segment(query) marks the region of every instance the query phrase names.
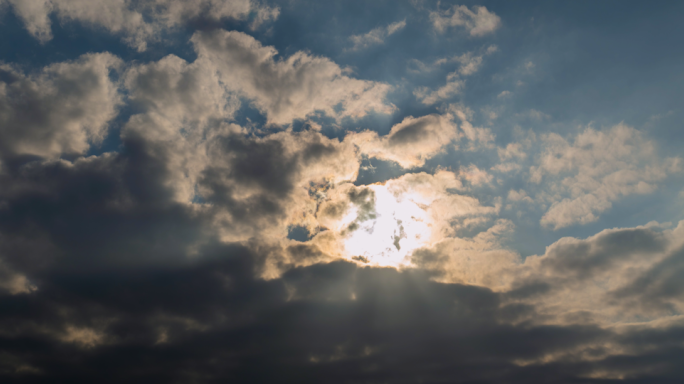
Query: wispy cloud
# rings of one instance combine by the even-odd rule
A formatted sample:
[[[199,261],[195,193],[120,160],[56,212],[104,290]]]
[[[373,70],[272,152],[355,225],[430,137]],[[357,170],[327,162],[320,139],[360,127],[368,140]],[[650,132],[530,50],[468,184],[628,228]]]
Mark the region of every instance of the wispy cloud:
[[[446,80],[446,84],[435,90],[431,90],[426,87],[419,87],[414,90],[414,96],[424,104],[429,105],[434,104],[439,101],[448,99],[460,93],[466,84],[463,78],[475,74],[480,68],[483,62],[483,57],[498,51],[498,47],[494,45],[490,45],[480,54],[469,52],[449,58],[442,58],[435,61],[430,65],[427,65],[417,60],[412,61],[414,68],[411,72],[429,72],[451,63],[458,63],[459,67],[454,71],[448,74]]]
[[[385,27],[378,27],[362,35],[353,35],[349,38],[353,44],[352,50],[359,50],[375,45],[383,44],[386,38],[406,27],[406,20],[402,20],[391,24]]]
[[[493,32],[501,26],[501,18],[483,6],[476,6],[471,9],[463,5],[457,6],[455,5],[448,9],[429,12],[434,29],[443,34],[449,27],[463,27],[468,31],[471,36],[483,36]]]

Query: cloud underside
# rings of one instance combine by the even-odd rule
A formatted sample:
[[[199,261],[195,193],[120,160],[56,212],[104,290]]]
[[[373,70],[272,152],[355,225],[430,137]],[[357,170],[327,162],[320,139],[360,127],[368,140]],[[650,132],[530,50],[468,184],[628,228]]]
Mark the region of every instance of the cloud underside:
[[[110,238],[121,247],[110,254],[89,253],[84,271],[83,261],[61,260],[62,269],[30,273],[39,288],[34,292],[0,296],[0,305],[30,308],[25,311],[2,311],[0,339],[4,346],[3,377],[14,380],[40,380],[45,377],[74,381],[106,377],[104,382],[188,380],[200,376],[202,381],[228,380],[263,381],[283,380],[344,382],[380,376],[384,380],[476,381],[541,383],[549,380],[595,382],[622,379],[632,382],[680,376],[679,353],[684,318],[668,315],[681,308],[682,285],[678,277],[684,267],[681,226],[673,231],[658,232],[648,228],[610,230],[585,240],[566,239],[551,246],[545,255],[520,263],[500,252],[479,253],[426,251],[419,256],[426,269],[363,268],[343,260],[290,269],[274,280],[255,278],[253,272],[266,252],[274,250],[265,244],[233,245],[210,242],[196,249],[194,259],[173,258],[173,251],[197,238],[188,234],[201,223],[192,212],[156,206],[157,213],[176,226],[162,233],[151,233],[148,224]],[[431,277],[442,274],[434,266],[439,257],[452,257],[468,280],[493,271],[480,285],[435,282]],[[100,246],[101,241],[92,240],[90,245],[64,235],[58,249],[66,251],[79,247]],[[509,273],[517,275],[504,290],[486,287],[488,280]],[[91,221],[88,239],[97,239],[102,225]],[[15,251],[48,246],[34,243],[13,245]],[[128,262],[127,267],[92,268],[98,265]],[[119,213],[119,221],[130,225],[138,221]],[[290,251],[297,258],[312,252],[303,248]],[[614,322],[615,316],[640,319],[632,322]],[[125,250],[133,253],[124,261],[118,252]],[[129,263],[142,263],[133,274]],[[32,350],[18,346],[27,344],[41,346]],[[548,371],[542,381],[539,370]]]
[[[89,54],[31,72],[10,64],[0,64],[0,382],[190,382],[299,382],[626,383],[673,382],[682,377],[681,358],[684,339],[684,222],[608,229],[584,238],[565,237],[551,243],[542,254],[523,257],[508,246],[517,226],[509,212],[527,214],[550,231],[593,222],[624,196],[650,194],[681,168],[679,158],[662,158],[650,138],[624,123],[601,129],[586,127],[566,135],[515,131],[511,142],[501,147],[490,129],[474,125],[471,109],[450,103],[421,116],[402,116],[385,134],[363,129],[327,136],[315,118],[324,117],[336,125],[375,114],[389,116],[398,110],[389,100],[390,84],[356,78],[330,59],[301,51],[284,56],[245,33],[213,29],[193,33],[190,42],[198,57],[192,62],[171,54],[155,61],[127,63],[110,53]],[[45,42],[51,38],[50,20],[75,20],[105,27],[141,51],[160,32],[199,18],[249,20],[253,28],[279,16],[278,9],[250,1],[145,1],[79,2],[38,0],[29,2],[9,1],[32,35]],[[483,7],[456,6],[429,14],[433,27],[440,33],[463,27],[473,38],[493,33],[501,24],[500,17]],[[496,46],[443,60],[459,65],[442,88],[413,92],[423,105],[431,105],[457,94]],[[380,215],[397,226],[381,255],[350,254],[348,241],[359,231],[380,234]],[[359,172],[366,161],[391,162],[402,174],[371,186],[358,183]],[[407,25],[402,21],[351,38],[355,50],[378,44]],[[448,168],[430,163],[452,154],[494,157],[499,160]],[[246,106],[258,111],[266,124],[238,123],[238,112]],[[381,198],[419,213],[408,217],[382,210]],[[394,264],[381,258],[403,247],[407,257]],[[407,239],[409,223],[429,230]],[[287,235],[295,229],[307,233],[299,242]],[[410,240],[418,245],[406,252]]]

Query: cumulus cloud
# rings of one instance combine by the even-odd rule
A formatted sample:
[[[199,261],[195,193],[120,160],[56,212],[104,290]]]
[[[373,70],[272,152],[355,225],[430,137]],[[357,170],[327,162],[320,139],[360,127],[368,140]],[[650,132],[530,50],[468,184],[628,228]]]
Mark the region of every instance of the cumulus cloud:
[[[124,83],[129,93],[129,100],[143,112],[132,116],[122,131],[123,139],[143,143],[145,152],[163,164],[165,183],[178,201],[188,203],[198,198],[211,203],[214,208],[223,207],[222,223],[240,222],[248,235],[257,229],[257,223],[268,225],[273,222],[264,206],[256,208],[270,199],[273,207],[282,205],[281,198],[290,199],[290,193],[306,193],[306,183],[354,179],[358,166],[358,156],[350,143],[327,139],[315,130],[296,134],[285,132],[262,139],[251,137],[247,129],[228,122],[239,107],[241,97],[246,97],[260,107],[270,120],[284,125],[315,111],[325,110],[336,116],[365,113],[354,109],[367,97],[382,108],[387,108],[374,94],[378,89],[385,90],[384,85],[352,79],[341,74],[340,68],[328,60],[300,53],[286,62],[273,60],[274,50],[241,33],[221,31],[198,35],[193,38],[199,53],[198,59],[191,63],[172,55],[159,61],[131,67],[126,73]],[[233,167],[265,173],[263,183],[254,183],[249,173],[241,176]],[[226,231],[235,239],[244,239],[244,234],[234,225],[228,225]],[[350,108],[336,112],[333,108],[338,102]],[[274,215],[286,214],[283,207],[269,211]],[[303,161],[307,163],[306,170],[300,168]],[[274,82],[264,82],[264,75]],[[260,211],[249,212],[249,206]],[[256,220],[249,225],[252,216]],[[310,153],[302,158],[301,153]],[[336,94],[328,94],[332,89]]]
[[[349,38],[353,44],[352,50],[357,50],[369,47],[369,46],[383,44],[386,38],[402,29],[406,26],[406,21],[402,20],[391,24],[385,27],[379,27],[374,29],[363,35],[354,35]]]
[[[218,210],[216,218],[222,238],[227,241],[243,241],[259,234],[263,238],[282,239],[287,232],[287,226],[294,225],[315,226],[316,207],[320,203],[315,193],[316,189],[355,179],[359,164],[358,157],[353,146],[348,143],[326,138],[317,132],[306,131],[295,134],[284,132],[261,139],[238,134],[221,136],[208,145],[209,164],[202,172],[198,187],[198,193],[208,203]]]
[[[122,131],[122,138],[144,142],[147,153],[160,161],[167,171],[165,184],[174,191],[176,199],[187,202],[192,201],[196,193],[196,183],[208,160],[205,143],[219,132],[243,131],[241,127],[226,123],[240,106],[240,101],[221,84],[212,66],[200,60],[190,63],[175,56],[168,56],[156,62],[131,67],[126,73],[124,83],[129,93],[129,100],[142,112],[132,116]]]
[[[501,18],[483,6],[476,6],[471,9],[464,5],[455,5],[448,9],[429,12],[434,29],[441,33],[450,27],[462,27],[466,29],[471,36],[482,36],[494,32],[501,24]]]
[[[0,65],[0,155],[32,155],[46,157],[54,157],[63,154],[81,154],[88,150],[91,144],[100,142],[104,137],[109,121],[113,119],[121,102],[117,84],[111,80],[110,73],[121,66],[121,60],[110,54],[87,54],[74,61],[53,64],[36,73],[27,75],[7,64]]]
[[[189,1],[167,0],[149,0],[137,1],[121,0],[105,1],[63,0],[4,0],[11,4],[16,14],[22,19],[28,32],[43,43],[52,39],[51,22],[50,16],[54,15],[59,20],[64,22],[77,21],[89,25],[102,28],[112,33],[122,35],[126,42],[140,51],[145,51],[148,41],[154,41],[163,30],[176,27],[193,20],[204,19],[216,22],[226,19],[246,20],[252,15],[251,27],[256,28],[264,22],[276,19],[279,14],[279,8],[264,6],[250,0],[197,0]]]
[[[256,107],[267,115],[269,123],[278,124],[286,124],[295,119],[301,119],[319,110],[336,117],[361,117],[372,111],[383,113],[390,113],[394,107],[383,100],[390,88],[387,84],[354,79],[345,75],[338,65],[326,58],[313,56],[303,52],[297,52],[285,60],[277,60],[273,57],[278,53],[273,47],[264,46],[251,36],[235,31],[214,31],[212,32],[197,32],[192,39],[201,60],[206,60],[212,63],[218,72],[222,81],[242,96],[252,100]],[[335,111],[339,105],[340,111]]]
[[[311,183],[324,185],[353,180],[359,167],[359,153],[350,142],[327,138],[314,129],[299,132],[283,131],[261,137],[234,123],[228,123],[240,104],[233,87],[226,85],[216,71],[214,62],[202,57],[190,64],[175,56],[168,56],[160,61],[133,67],[127,72],[125,82],[130,94],[129,98],[142,112],[132,116],[122,131],[122,138],[130,145],[135,145],[151,160],[158,163],[160,180],[177,203],[190,205],[213,216],[216,234],[225,241],[245,241],[258,234],[263,238],[283,238],[289,225],[309,225],[317,201],[310,196]]]

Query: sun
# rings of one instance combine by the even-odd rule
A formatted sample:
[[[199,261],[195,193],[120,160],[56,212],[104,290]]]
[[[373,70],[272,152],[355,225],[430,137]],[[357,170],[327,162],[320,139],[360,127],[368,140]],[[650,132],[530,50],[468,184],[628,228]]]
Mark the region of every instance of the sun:
[[[430,237],[431,222],[429,216],[421,202],[420,196],[409,193],[399,194],[394,194],[384,185],[372,185],[368,187],[373,193],[371,196],[374,209],[371,213],[353,210],[342,220],[346,226],[344,248],[346,254],[352,259],[373,265],[382,266],[400,267],[410,264],[410,257],[413,251],[428,244]]]

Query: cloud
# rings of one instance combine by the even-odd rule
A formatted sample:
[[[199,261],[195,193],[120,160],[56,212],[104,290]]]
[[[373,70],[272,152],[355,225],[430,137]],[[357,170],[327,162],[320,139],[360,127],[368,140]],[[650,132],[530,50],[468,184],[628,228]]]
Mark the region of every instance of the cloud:
[[[197,180],[209,160],[206,153],[206,143],[219,133],[242,132],[244,128],[225,122],[232,118],[235,112],[240,106],[240,99],[221,84],[213,66],[205,61],[197,60],[191,63],[172,55],[155,62],[131,67],[124,76],[124,83],[129,94],[129,101],[141,112],[130,117],[122,131],[122,139],[140,142],[141,148],[149,155],[159,160],[165,170],[165,183],[173,192],[178,201],[189,202],[195,197]]]
[[[430,18],[434,27],[439,33],[443,33],[448,27],[463,27],[468,31],[471,36],[483,36],[487,34],[492,33],[501,26],[501,20],[499,16],[489,11],[483,6],[476,6],[471,9],[463,5],[458,6],[454,5],[449,9],[442,11],[434,11],[430,12]]]
[[[654,375],[677,377],[679,358],[675,346],[681,342],[682,318],[676,315],[660,321],[608,326],[590,324],[549,323],[548,309],[559,315],[579,302],[559,300],[557,283],[564,274],[550,275],[547,281],[502,291],[474,285],[436,283],[424,271],[361,267],[344,261],[291,269],[280,278],[266,281],[250,277],[256,255],[240,247],[216,246],[203,249],[204,257],[185,267],[137,271],[113,270],[48,276],[51,294],[35,292],[33,297],[19,297],[19,302],[42,314],[37,325],[33,313],[3,311],[0,320],[6,356],[7,376],[22,364],[40,369],[43,375],[76,378],[100,378],[104,372],[113,379],[163,379],[200,376],[220,380],[238,377],[251,381],[269,380],[276,375],[309,382],[322,375],[336,382],[367,376],[367,365],[379,364],[376,374],[389,380],[402,378],[427,378],[437,381],[456,377],[484,382],[523,380],[529,383],[540,383],[551,378],[560,381],[624,375],[634,381]],[[505,256],[469,257],[462,252],[449,254],[461,261],[462,276],[482,284],[499,284],[483,276],[507,275],[502,267],[510,264]],[[576,244],[602,249],[620,259],[619,239],[623,231],[615,230],[584,240],[574,240]],[[559,244],[544,255],[553,262],[529,263],[546,266],[538,272],[555,271],[556,261],[576,255],[568,246]],[[213,356],[230,356],[230,361],[241,366],[238,372],[208,363]],[[28,339],[47,347],[34,349],[18,348],[18,341]],[[662,245],[664,238],[642,229],[640,234]],[[154,361],[172,362],[162,369],[139,358],[143,355]],[[663,247],[641,246],[636,252],[666,252]],[[595,264],[596,251],[580,263]],[[616,264],[608,264],[600,276],[608,276]],[[97,370],[83,370],[83,363],[99,365]],[[70,347],[70,356],[52,351]],[[540,368],[547,371],[543,379],[538,378]],[[0,304],[8,305],[7,297],[0,297]],[[586,282],[576,287],[596,286]],[[627,256],[626,263],[639,259]],[[430,365],[423,364],[421,358],[429,359]],[[483,267],[494,268],[489,275]]]
[[[251,28],[257,28],[265,22],[277,19],[280,8],[264,6],[250,0],[196,0],[190,1],[168,0],[146,0],[133,2],[125,0],[100,1],[68,0],[5,0],[11,4],[15,13],[21,18],[30,34],[44,43],[52,39],[50,15],[54,15],[60,21],[78,21],[85,24],[103,28],[111,33],[122,35],[126,42],[140,51],[146,50],[148,42],[156,40],[161,32],[178,27],[191,21],[204,19],[209,21],[216,22],[227,19],[245,20],[254,15],[250,24]]]
[[[465,86],[465,80],[461,79],[474,74],[479,70],[485,56],[494,53],[499,49],[495,46],[491,45],[482,53],[477,55],[472,52],[468,52],[451,58],[443,58],[435,61],[430,67],[417,60],[412,61],[419,68],[413,72],[427,72],[431,71],[435,68],[446,64],[456,62],[461,65],[458,69],[448,74],[445,85],[433,91],[426,87],[418,87],[413,92],[414,96],[424,104],[431,105],[441,100],[449,99],[460,93]]]
[[[530,169],[530,180],[535,183],[543,183],[547,189],[537,197],[551,205],[541,220],[541,224],[558,229],[575,224],[584,224],[597,220],[599,214],[610,208],[613,202],[621,197],[636,194],[647,194],[652,192],[658,187],[656,183],[663,180],[670,174],[679,169],[679,158],[672,158],[661,161],[657,155],[653,142],[646,140],[639,131],[620,123],[606,131],[597,131],[591,128],[587,128],[571,140],[567,140],[556,134],[545,134],[541,138],[544,149]]]
[[[358,133],[349,133],[345,139],[359,148],[361,154],[373,158],[392,161],[407,169],[423,166],[427,160],[446,151],[449,145],[455,145],[463,139],[467,140],[467,149],[474,150],[479,147],[488,146],[493,139],[491,132],[485,128],[473,127],[464,111],[452,105],[449,112],[441,115],[433,114],[417,117],[409,116],[391,128],[389,134],[380,137],[375,131],[365,131]],[[460,127],[454,120],[460,120]]]
[[[423,165],[426,160],[443,151],[448,144],[460,137],[458,127],[453,121],[453,115],[427,115],[417,118],[408,116],[400,123],[392,127],[388,135],[381,137],[375,132],[369,131],[349,135],[349,140],[358,145],[362,153],[375,158],[394,161],[405,168],[411,168]]]
[[[413,93],[419,101],[426,105],[431,105],[441,100],[449,99],[458,94],[464,88],[465,82],[459,78],[457,72],[448,73],[446,84],[434,91],[430,91],[427,87],[422,87],[416,88]]]
[[[35,64],[0,64],[0,382],[180,382],[314,382],[641,383],[682,381],[681,352],[684,341],[684,222],[604,229],[594,234],[559,238],[556,232],[535,233],[536,220],[553,229],[595,220],[618,199],[658,189],[680,169],[679,158],[665,158],[650,137],[623,124],[600,130],[586,127],[568,136],[513,127],[509,135],[486,118],[493,108],[458,104],[398,110],[389,84],[355,78],[333,60],[287,47],[274,24],[274,43],[284,55],[243,32],[219,30],[217,21],[233,17],[243,29],[277,17],[278,9],[246,1],[111,1],[98,10],[84,1],[13,2],[35,35],[49,38],[50,22],[73,20],[101,25],[138,47],[177,27],[208,27],[192,35],[192,51],[131,53],[127,62],[109,53],[94,53],[40,67]],[[496,50],[484,47],[425,65],[451,72],[446,84],[461,82],[481,70],[484,56]],[[444,31],[455,13],[472,35],[482,8],[455,7],[445,12]],[[541,111],[527,108],[513,118],[542,122],[550,118]],[[540,214],[532,224],[510,211],[517,204]],[[371,159],[379,167],[372,183],[359,176]],[[451,91],[427,90],[423,99],[446,100]],[[409,82],[402,80],[396,88],[410,96]],[[503,106],[496,123],[506,123]],[[107,146],[96,150],[105,137]]]
[[[406,21],[402,20],[388,25],[387,27],[379,27],[374,29],[363,35],[353,35],[349,38],[353,44],[352,50],[359,50],[374,45],[383,44],[386,38],[402,29],[406,26]]]
[[[18,273],[12,270],[2,263],[2,259],[0,259],[0,289],[4,290],[13,295],[30,293],[36,290],[36,286],[32,284],[24,274]]]
[[[478,71],[479,68],[482,63],[482,56],[476,56],[471,53],[467,53],[460,56],[453,58],[461,64],[461,68],[459,68],[459,74],[466,76],[473,74]]]
[[[498,51],[498,47],[495,45],[491,45],[484,49],[485,48],[480,49],[480,54],[476,54],[475,52],[468,52],[448,58],[447,57],[438,59],[431,64],[426,64],[420,60],[414,59],[409,60],[410,67],[409,71],[416,73],[429,72],[436,70],[442,66],[454,63],[459,63],[460,67],[456,72],[464,76],[472,75],[478,71],[482,63],[483,57],[494,53]]]
[[[122,63],[120,59],[108,53],[83,55],[75,61],[52,64],[38,73],[26,75],[6,63],[0,67],[0,154],[4,156],[21,155],[32,155],[46,157],[54,157],[64,154],[82,154],[87,151],[91,144],[100,142],[105,136],[108,124],[114,118],[121,103],[121,96],[118,91],[118,85],[110,79],[110,72],[119,69]]]
[[[497,148],[499,163],[490,169],[517,178],[525,178],[516,182],[526,184],[525,191],[535,202],[536,209],[542,210],[541,224],[556,230],[574,225],[594,222],[617,201],[626,196],[637,194],[649,194],[656,190],[661,182],[681,171],[681,160],[677,157],[664,158],[659,156],[655,143],[638,130],[623,124],[599,131],[589,127],[576,134],[565,137],[552,133],[538,135],[531,131],[524,132],[518,126],[514,131],[515,139],[504,147]],[[523,115],[531,119],[548,119],[547,115],[534,109]]]
[[[312,56],[303,52],[297,52],[285,60],[275,60],[276,50],[272,47],[265,47],[249,35],[233,31],[220,31],[196,32],[192,39],[201,60],[206,60],[214,65],[222,81],[242,96],[252,100],[256,107],[267,115],[269,124],[289,124],[295,119],[302,119],[317,111],[322,111],[331,116],[339,118],[346,117],[361,117],[372,111],[380,113],[390,113],[394,107],[383,100],[391,87],[386,84],[355,79],[344,75],[342,69],[327,58]],[[340,111],[335,111],[339,105]]]
[[[0,182],[14,187],[1,191],[0,253],[12,272],[27,276],[40,289],[0,295],[0,338],[7,346],[2,375],[13,375],[23,367],[33,367],[49,377],[101,377],[103,370],[114,379],[134,377],[144,368],[145,380],[202,375],[218,380],[235,378],[237,373],[205,363],[213,357],[229,355],[241,368],[238,376],[252,380],[272,379],[268,371],[307,381],[314,371],[329,377],[365,377],[367,365],[385,361],[379,373],[386,377],[401,367],[402,377],[444,379],[455,377],[497,382],[513,377],[534,383],[541,368],[558,380],[620,374],[638,378],[653,372],[674,372],[680,360],[668,354],[672,343],[680,342],[681,319],[669,315],[682,306],[676,277],[681,266],[682,224],[670,231],[651,226],[608,230],[586,239],[564,238],[550,245],[544,255],[525,258],[503,246],[515,225],[497,217],[501,205],[488,206],[467,194],[466,178],[479,174],[475,167],[464,167],[462,174],[447,171],[407,174],[381,185],[394,195],[414,199],[425,207],[433,229],[430,244],[411,254],[411,269],[365,267],[338,259],[335,243],[345,240],[334,224],[350,210],[369,213],[379,208],[371,199],[371,186],[356,186],[340,177],[359,168],[351,143],[322,137],[316,130],[274,133],[261,138],[207,122],[198,125],[215,134],[205,147],[210,160],[198,183],[204,202],[191,205],[175,201],[169,193],[163,135],[124,134],[125,152],[75,160],[36,161],[23,166],[8,165]],[[191,116],[226,113],[212,97],[193,99],[193,88],[180,88],[186,78],[204,84],[198,68],[171,57],[132,69],[127,79],[132,97],[152,115],[181,103],[173,92],[188,95],[184,108],[169,121],[198,121]],[[306,242],[267,240],[267,236],[283,239],[288,225],[294,222],[328,227]],[[647,362],[626,367],[613,365],[627,354]],[[169,364],[162,370],[139,359],[140,354]],[[23,339],[47,346],[31,349],[14,347]],[[98,364],[97,371],[83,370],[83,363]],[[53,350],[70,349],[69,360]],[[640,318],[649,320],[636,325],[622,322]],[[430,367],[415,361],[429,357]],[[147,99],[159,92],[157,104]],[[316,217],[305,217],[310,208]]]
[[[530,294],[536,290],[531,287],[545,287],[529,299],[538,306],[542,321],[556,323],[579,323],[594,322],[603,324],[626,323],[633,321],[648,322],[680,312],[684,306],[678,295],[681,288],[671,279],[681,270],[681,234],[684,223],[680,223],[675,229],[663,230],[656,225],[642,227],[605,230],[586,239],[564,238],[549,246],[543,256],[529,256],[520,267],[517,285],[530,287]]]
[[[355,179],[359,164],[356,152],[349,143],[327,138],[317,132],[305,131],[295,134],[284,132],[261,139],[245,137],[239,134],[220,136],[208,145],[209,160],[198,181],[197,190],[202,199],[211,205],[215,212],[220,235],[226,241],[243,241],[255,236],[268,240],[270,235],[278,241],[286,236],[288,226],[299,225],[314,227],[316,208],[320,203],[315,195],[316,185],[322,188]]]

